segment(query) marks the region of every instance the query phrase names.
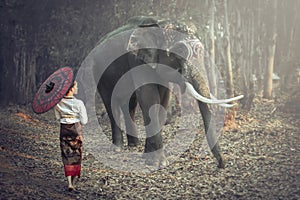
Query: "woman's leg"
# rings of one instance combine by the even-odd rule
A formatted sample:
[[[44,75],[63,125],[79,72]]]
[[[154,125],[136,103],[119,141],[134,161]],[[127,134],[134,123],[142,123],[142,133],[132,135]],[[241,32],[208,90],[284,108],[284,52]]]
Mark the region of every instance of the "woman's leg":
[[[67,176],[68,184],[68,190],[70,191],[74,190],[74,188],[72,184],[72,176]]]
[[[72,176],[71,181],[71,182],[74,188],[75,186],[76,176]]]

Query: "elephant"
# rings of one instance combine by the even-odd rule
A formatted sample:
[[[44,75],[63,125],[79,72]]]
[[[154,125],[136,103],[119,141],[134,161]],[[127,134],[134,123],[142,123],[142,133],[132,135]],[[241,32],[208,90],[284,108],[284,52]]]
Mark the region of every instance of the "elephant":
[[[218,167],[224,168],[225,164],[217,139],[208,133],[213,130],[209,127],[213,120],[213,115],[209,104],[216,104],[225,107],[231,107],[230,102],[240,99],[242,96],[229,99],[218,100],[210,93],[209,84],[204,74],[205,68],[203,55],[204,49],[195,31],[188,26],[184,24],[167,20],[161,20],[153,17],[143,16],[139,16],[131,19],[123,26],[113,31],[102,38],[89,56],[89,63],[92,67],[95,82],[97,83],[97,88],[105,106],[110,121],[112,133],[112,141],[115,151],[119,152],[125,144],[121,128],[119,124],[122,114],[124,118],[126,129],[127,142],[128,146],[136,146],[140,143],[135,124],[135,113],[138,105],[140,106],[144,122],[146,134],[146,138],[144,150],[145,160],[147,164],[157,166],[166,166],[168,161],[165,155],[161,130],[164,123],[170,95],[170,91],[168,86],[171,82],[179,85],[182,92],[186,91],[197,100],[202,117],[209,146],[218,163]],[[111,55],[118,54],[115,58]]]

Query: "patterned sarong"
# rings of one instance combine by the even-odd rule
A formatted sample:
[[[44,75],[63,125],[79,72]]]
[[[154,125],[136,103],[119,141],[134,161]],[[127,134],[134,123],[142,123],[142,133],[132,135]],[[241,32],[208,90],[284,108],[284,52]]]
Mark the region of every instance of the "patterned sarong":
[[[82,127],[80,123],[76,123],[74,124],[61,124],[60,135],[60,144],[62,159],[64,166],[65,176],[76,176],[80,177],[81,166],[82,154],[82,142],[79,138],[79,135],[82,135]]]

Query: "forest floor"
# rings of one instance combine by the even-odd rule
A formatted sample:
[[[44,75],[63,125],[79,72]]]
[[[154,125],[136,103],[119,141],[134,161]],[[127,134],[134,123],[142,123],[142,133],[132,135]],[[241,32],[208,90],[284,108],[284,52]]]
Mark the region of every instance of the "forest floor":
[[[75,192],[67,192],[67,183],[64,175],[59,146],[59,124],[54,118],[54,113],[50,111],[41,115],[34,114],[30,109],[13,105],[0,109],[0,199],[300,199],[300,116],[299,109],[300,95],[296,96],[285,97],[274,101],[255,98],[253,108],[249,111],[238,109],[235,126],[227,129],[220,137],[220,145],[227,160],[225,169],[218,169],[216,161],[210,153],[202,154],[201,149],[201,139],[196,137],[190,147],[176,158],[169,158],[173,161],[167,167],[149,172],[119,170],[109,166],[89,152],[84,151],[81,177],[77,183]],[[172,127],[176,127],[176,120],[172,120],[166,127],[164,132],[172,131]],[[98,117],[105,123],[103,132],[109,132],[107,117]],[[88,148],[89,143],[85,142],[83,147]],[[90,130],[85,128],[85,134],[89,134]],[[136,151],[142,151],[142,144]]]

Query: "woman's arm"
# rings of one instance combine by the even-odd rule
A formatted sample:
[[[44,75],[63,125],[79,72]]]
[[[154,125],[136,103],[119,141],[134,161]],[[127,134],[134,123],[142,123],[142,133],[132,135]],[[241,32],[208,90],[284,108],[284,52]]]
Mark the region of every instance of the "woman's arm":
[[[79,104],[79,110],[80,112],[79,113],[81,125],[82,123],[83,125],[87,123],[88,122],[88,118],[86,109],[84,104],[80,99]]]
[[[58,112],[58,107],[56,106],[55,105],[54,110],[56,119],[58,119],[58,121],[61,117],[61,115],[59,111]]]

